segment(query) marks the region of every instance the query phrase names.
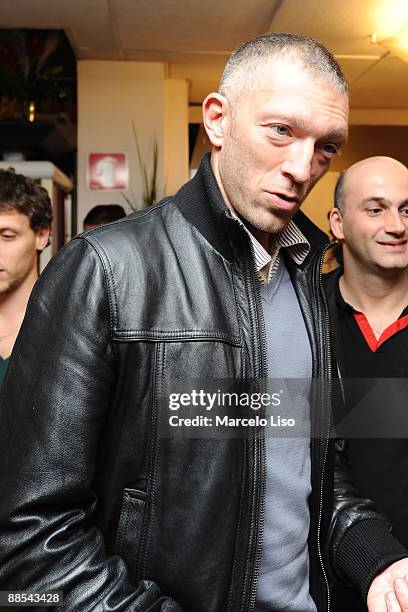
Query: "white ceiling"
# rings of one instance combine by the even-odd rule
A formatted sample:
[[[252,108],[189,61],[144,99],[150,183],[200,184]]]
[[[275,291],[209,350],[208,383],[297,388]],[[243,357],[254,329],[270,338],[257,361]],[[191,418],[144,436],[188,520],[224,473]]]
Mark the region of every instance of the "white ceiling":
[[[263,0],[0,0],[0,27],[63,28],[66,32],[78,59],[142,60],[165,62],[167,76],[187,79],[190,87],[190,103],[198,104],[210,90],[216,88],[226,58],[240,42],[267,31],[284,31],[314,36],[327,45],[337,56],[351,83],[352,108],[408,109],[408,64],[391,53],[385,58],[386,50],[382,45],[371,43],[371,34],[376,32],[378,41],[383,41],[401,29],[408,18],[408,0]]]

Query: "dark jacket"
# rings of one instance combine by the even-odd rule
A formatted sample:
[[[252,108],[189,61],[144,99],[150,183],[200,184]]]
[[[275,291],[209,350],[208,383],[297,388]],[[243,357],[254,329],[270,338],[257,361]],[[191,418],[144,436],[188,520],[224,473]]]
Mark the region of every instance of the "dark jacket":
[[[349,494],[354,488],[357,481],[360,492],[365,495],[370,495],[376,504],[384,511],[384,504],[379,503],[378,497],[372,488],[370,493],[366,483],[359,472],[364,471],[364,466],[369,460],[370,466],[375,466],[377,459],[382,466],[387,463],[389,448],[394,454],[397,441],[393,439],[374,440],[371,438],[358,440],[342,440],[337,443],[342,452],[337,454],[337,460],[346,466],[346,470],[335,470],[338,488],[347,489]],[[342,330],[339,319],[339,314],[336,293],[338,282],[343,273],[343,266],[339,265],[335,269],[323,276],[323,286],[325,291],[330,317],[330,321],[336,352],[337,369],[340,377],[341,396],[347,395],[347,381],[345,381],[345,368],[352,363],[359,363],[359,367],[363,369],[367,366],[357,360],[361,359],[361,354],[357,352],[358,357],[348,355],[344,350],[342,339]],[[334,593],[335,610],[349,609],[357,612],[368,609],[356,588],[347,588],[355,585],[336,585]],[[399,552],[400,558],[408,556],[406,550],[396,539],[392,545],[391,535],[385,535],[388,544],[383,544],[384,540],[381,536],[374,544],[385,551],[381,562],[385,568],[386,561]],[[341,424],[350,408],[343,400],[334,405],[335,421]],[[354,461],[360,461],[359,471],[352,467],[352,458],[351,447],[352,442],[357,448],[364,449],[362,457],[354,452]],[[374,467],[370,467],[371,477],[381,481],[381,473]],[[390,475],[388,477],[384,495],[388,504],[390,481]],[[348,512],[350,500],[343,500],[343,511]],[[387,512],[387,517],[395,520],[398,510],[393,514]],[[360,505],[369,503],[372,508],[372,502],[361,500]],[[370,452],[377,454],[368,459]],[[359,507],[354,505],[353,515]],[[347,473],[347,482],[343,481]],[[357,478],[353,477],[357,470]],[[405,528],[406,523],[401,521]],[[388,464],[388,470],[392,469]],[[372,376],[380,374],[377,372]],[[386,466],[384,472],[388,471]]]
[[[253,609],[260,559],[264,508],[265,452],[263,437],[176,440],[158,436],[162,415],[158,398],[169,380],[181,378],[263,378],[267,373],[263,317],[249,238],[226,208],[206,157],[196,177],[173,197],[152,208],[76,238],[51,261],[34,290],[2,389],[0,420],[0,524],[1,528],[0,587],[4,590],[64,590],[65,610],[173,610],[171,602],[156,589],[176,600],[186,612],[246,612]],[[338,512],[328,535],[333,489],[333,449],[328,437],[330,426],[329,397],[313,406],[312,421],[325,435],[311,443],[313,493],[310,500],[311,524],[310,532],[311,590],[320,611],[328,609],[328,571],[356,580],[371,579],[379,556],[374,552],[364,558],[351,536],[344,552],[341,545],[350,532],[388,531],[383,522],[364,503],[358,507],[341,484],[338,493],[341,505],[347,499],[347,513]],[[322,240],[322,234],[300,213],[296,222],[312,243],[312,253],[300,268],[287,261],[309,334],[313,357],[313,375],[322,379],[331,377],[331,360],[317,249]]]

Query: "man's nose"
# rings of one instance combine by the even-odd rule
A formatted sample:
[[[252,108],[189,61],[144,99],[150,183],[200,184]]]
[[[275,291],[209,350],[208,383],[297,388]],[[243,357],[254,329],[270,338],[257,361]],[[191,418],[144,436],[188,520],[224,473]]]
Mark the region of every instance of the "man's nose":
[[[281,168],[282,173],[289,176],[297,183],[305,183],[310,179],[311,175],[312,163],[314,155],[314,142],[307,140],[295,142],[287,151],[288,155],[284,162],[282,163]]]
[[[389,211],[387,215],[386,224],[384,228],[387,233],[402,234],[408,231],[408,218],[404,221],[401,215],[399,209],[394,211]]]

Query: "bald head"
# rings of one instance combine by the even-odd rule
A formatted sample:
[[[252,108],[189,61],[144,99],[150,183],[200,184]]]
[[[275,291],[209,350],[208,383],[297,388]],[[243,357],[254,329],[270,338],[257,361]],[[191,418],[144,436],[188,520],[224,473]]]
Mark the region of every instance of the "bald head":
[[[331,231],[342,247],[345,273],[349,273],[349,278],[356,278],[367,273],[380,277],[388,278],[390,274],[405,274],[408,270],[408,168],[393,158],[377,156],[360,161],[352,166],[344,173],[336,187],[336,197],[338,205],[330,211],[330,219]]]
[[[406,166],[394,158],[383,156],[375,156],[358,161],[354,164],[346,171],[341,174],[336,184],[335,191],[335,206],[343,214],[346,212],[347,202],[350,198],[358,200],[358,193],[361,196],[360,201],[371,197],[376,198],[387,198],[387,192],[389,197],[396,184],[401,186],[404,191],[404,185],[408,185],[408,170]]]
[[[385,156],[374,156],[359,161],[354,164],[347,170],[346,174],[352,174],[353,172],[370,168],[387,168],[392,167],[399,168],[406,172],[408,169],[404,164],[397,160],[393,158]]]

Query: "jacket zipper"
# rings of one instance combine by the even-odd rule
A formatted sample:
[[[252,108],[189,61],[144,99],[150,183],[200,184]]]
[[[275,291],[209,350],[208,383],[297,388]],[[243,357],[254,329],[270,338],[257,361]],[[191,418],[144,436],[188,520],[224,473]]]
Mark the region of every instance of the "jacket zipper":
[[[254,491],[253,495],[254,501],[254,513],[258,518],[258,523],[256,551],[252,574],[252,588],[249,595],[249,603],[248,612],[253,612],[256,600],[256,593],[261,561],[265,510],[264,505],[265,499],[266,477],[266,460],[265,437],[264,429],[261,429],[254,439],[255,448]],[[251,241],[250,240],[251,260],[250,268],[247,275],[248,282],[252,283],[255,289],[255,302],[257,314],[257,319],[254,326],[259,329],[260,349],[260,358],[259,367],[255,373],[255,379],[266,380],[268,371],[267,356],[266,331],[261,299],[260,288],[261,284],[255,272],[255,252]],[[259,470],[259,479],[255,478]]]
[[[254,438],[255,453],[254,460],[254,484],[252,497],[251,515],[249,525],[253,526],[257,539],[255,551],[255,559],[252,564],[247,560],[244,578],[244,589],[240,609],[249,612],[253,612],[256,599],[256,592],[261,560],[264,525],[264,505],[266,481],[265,476],[266,469],[265,448],[265,430],[260,430]],[[245,286],[249,288],[249,296],[254,286],[255,291],[255,303],[257,315],[255,319],[251,308],[250,315],[252,328],[258,330],[258,334],[260,350],[259,359],[255,359],[255,380],[266,379],[267,375],[267,357],[266,332],[260,293],[260,282],[256,275],[255,268],[255,252],[249,236],[245,235],[246,240],[248,241],[251,254],[251,259],[245,258],[245,268],[244,272],[245,280]],[[246,585],[252,582],[251,588],[248,595]],[[241,225],[240,221],[234,217],[233,221]],[[252,538],[250,533],[250,543]],[[256,477],[259,472],[259,478]]]
[[[321,476],[318,520],[317,533],[317,546],[319,559],[326,587],[327,597],[327,612],[330,612],[331,599],[329,583],[323,560],[321,549],[321,528],[323,508],[323,494],[325,471],[328,451],[331,422],[331,393],[328,393],[327,401],[328,411],[328,418],[327,429],[324,446],[323,462]],[[328,307],[322,281],[322,277],[324,258],[327,251],[331,245],[329,244],[324,247],[319,264],[319,286],[325,313],[325,338],[321,338],[322,344],[322,349],[325,345],[327,356],[327,372],[328,380],[331,381],[331,346],[329,334],[330,324]],[[324,389],[324,377],[322,372],[323,387]],[[317,334],[319,337],[319,332],[317,329]]]

